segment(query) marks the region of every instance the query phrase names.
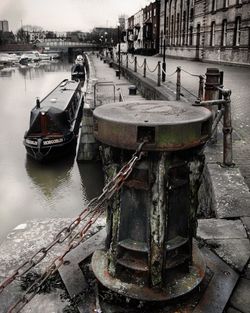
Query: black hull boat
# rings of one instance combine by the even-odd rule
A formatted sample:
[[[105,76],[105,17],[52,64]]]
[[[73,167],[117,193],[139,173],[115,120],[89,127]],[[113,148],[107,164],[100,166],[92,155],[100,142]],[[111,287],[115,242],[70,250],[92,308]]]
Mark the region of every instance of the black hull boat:
[[[40,161],[44,161],[61,158],[63,156],[70,153],[75,153],[76,143],[83,112],[83,97],[80,82],[64,80],[51,92],[41,101],[37,100],[36,106],[31,110],[30,123],[30,129],[25,133],[24,142],[28,155],[34,159]]]

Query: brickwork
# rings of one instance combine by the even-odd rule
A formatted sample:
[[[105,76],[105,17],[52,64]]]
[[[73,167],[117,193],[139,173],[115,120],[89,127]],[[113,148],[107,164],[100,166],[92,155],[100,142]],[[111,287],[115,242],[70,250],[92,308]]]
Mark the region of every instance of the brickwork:
[[[181,0],[171,1],[166,0],[166,30],[165,28],[167,46],[166,53],[169,56],[183,57],[191,59],[196,59],[204,61],[211,61],[229,63],[250,64],[250,51],[249,47],[250,43],[250,1],[246,0],[209,1],[201,0],[187,1]],[[164,0],[161,1],[160,24],[160,35],[164,34]],[[162,40],[160,40],[161,45],[160,50],[162,52]]]

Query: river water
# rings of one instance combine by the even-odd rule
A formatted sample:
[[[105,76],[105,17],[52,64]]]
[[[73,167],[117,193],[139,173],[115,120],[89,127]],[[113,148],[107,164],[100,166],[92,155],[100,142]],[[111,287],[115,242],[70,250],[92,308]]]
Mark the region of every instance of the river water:
[[[74,217],[78,215],[89,200],[100,193],[103,181],[100,165],[88,163],[77,163],[74,156],[68,157],[62,160],[48,164],[40,164],[28,158],[23,143],[24,132],[28,129],[30,112],[35,103],[36,96],[42,98],[65,78],[70,78],[70,70],[71,64],[65,61],[60,61],[34,65],[34,67],[22,66],[7,68],[0,71],[0,242],[6,234],[19,224],[31,219],[41,219],[59,217]]]

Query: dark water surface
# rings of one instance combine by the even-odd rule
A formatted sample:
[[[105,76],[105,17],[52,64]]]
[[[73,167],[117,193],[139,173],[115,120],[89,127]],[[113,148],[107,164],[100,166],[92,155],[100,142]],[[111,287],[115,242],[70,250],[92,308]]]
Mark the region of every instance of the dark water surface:
[[[23,143],[23,136],[29,125],[30,110],[35,104],[35,97],[42,98],[65,78],[70,78],[70,64],[61,61],[57,63],[47,63],[36,65],[32,67],[20,67],[6,68],[0,71],[0,241],[13,227],[30,219],[40,219],[54,217],[75,217],[82,209],[89,199],[95,196],[101,191],[102,183],[101,167],[96,164],[78,164],[73,156],[50,164],[40,164],[28,158]]]

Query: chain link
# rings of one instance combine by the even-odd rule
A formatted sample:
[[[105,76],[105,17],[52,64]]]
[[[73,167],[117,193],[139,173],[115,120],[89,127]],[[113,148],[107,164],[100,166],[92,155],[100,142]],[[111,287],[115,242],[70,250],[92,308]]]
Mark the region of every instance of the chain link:
[[[105,211],[104,203],[110,199],[117,192],[118,192],[132,171],[137,161],[139,161],[143,155],[142,148],[145,143],[145,141],[141,143],[132,157],[120,170],[103,189],[102,194],[98,197],[93,199],[88,205],[72,223],[68,227],[64,227],[61,231],[57,233],[54,240],[50,244],[45,247],[43,247],[33,254],[30,259],[24,262],[20,267],[15,270],[13,274],[0,284],[0,293],[12,282],[18,277],[23,277],[28,272],[42,261],[46,257],[48,252],[57,244],[63,243],[69,236],[73,236],[68,243],[66,248],[62,254],[54,259],[47,268],[40,278],[39,278],[26,290],[24,294],[14,305],[10,307],[7,313],[17,313],[21,311],[41,289],[42,285],[49,277],[55,273],[64,262],[64,258],[69,252],[77,247],[83,241],[86,234],[90,228]],[[88,216],[89,218],[79,231],[73,235],[73,232],[80,222],[87,218]]]
[[[156,66],[154,69],[155,70],[151,70],[146,62],[146,65],[150,73],[151,72],[152,73],[156,71],[158,67],[158,63]]]

